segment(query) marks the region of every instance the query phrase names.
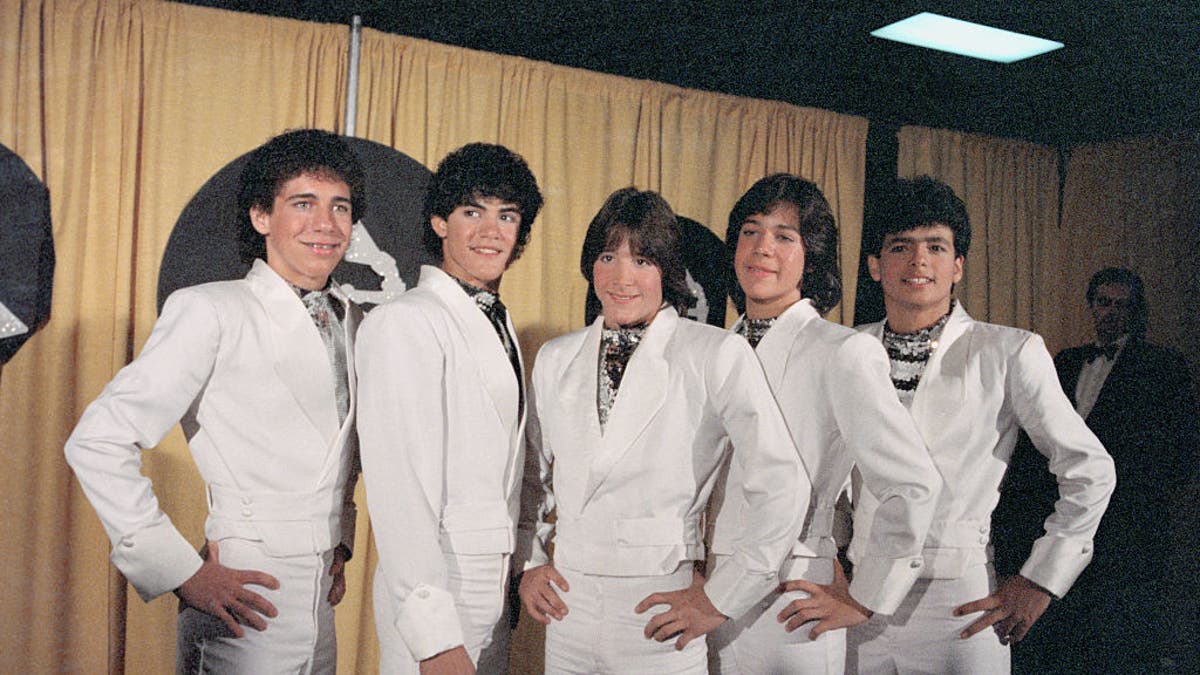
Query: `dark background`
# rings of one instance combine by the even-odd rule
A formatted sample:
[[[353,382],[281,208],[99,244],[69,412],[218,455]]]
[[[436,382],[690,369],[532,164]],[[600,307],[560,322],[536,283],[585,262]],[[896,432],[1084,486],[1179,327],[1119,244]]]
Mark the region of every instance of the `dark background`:
[[[1060,148],[1152,132],[1200,128],[1200,3],[1195,0],[1019,0],[1002,2],[994,0],[811,0],[773,1],[597,0],[347,0],[184,0],[193,4],[347,25],[357,13],[366,27],[433,41],[687,87],[784,102],[868,117],[873,123],[912,124],[1029,140]],[[1013,64],[1000,64],[928,50],[871,37],[868,32],[923,10],[1064,42],[1064,49]]]

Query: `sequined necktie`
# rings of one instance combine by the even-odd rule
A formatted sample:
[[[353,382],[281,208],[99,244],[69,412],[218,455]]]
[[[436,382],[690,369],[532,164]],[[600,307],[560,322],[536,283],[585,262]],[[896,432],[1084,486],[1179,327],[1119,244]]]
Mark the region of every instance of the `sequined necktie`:
[[[752,348],[756,349],[758,345],[768,331],[773,325],[778,317],[773,317],[764,319],[754,319],[744,318],[738,327],[737,333],[746,338]]]
[[[303,294],[301,298],[324,343],[334,374],[336,404],[340,423],[345,421],[349,411],[349,390],[346,357],[346,350],[341,323],[333,307],[327,291],[310,291]]]
[[[600,351],[600,374],[598,380],[597,405],[601,429],[605,427],[629,361],[644,336],[646,329],[645,325],[613,329],[605,328],[602,333]]]
[[[477,306],[489,320],[507,354],[518,384],[518,416],[523,415],[524,401],[523,380],[518,352],[514,341],[508,330],[507,323],[507,311],[505,306],[494,292],[469,285],[460,281],[459,283],[475,302]]]

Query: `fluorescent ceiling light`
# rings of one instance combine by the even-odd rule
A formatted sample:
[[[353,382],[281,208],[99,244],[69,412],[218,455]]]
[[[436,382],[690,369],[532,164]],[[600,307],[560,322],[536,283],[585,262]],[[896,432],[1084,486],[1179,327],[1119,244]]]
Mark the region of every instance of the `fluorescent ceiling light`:
[[[1064,47],[1063,43],[956,19],[928,12],[924,12],[871,32],[872,36],[972,57],[1004,63],[1010,63]]]

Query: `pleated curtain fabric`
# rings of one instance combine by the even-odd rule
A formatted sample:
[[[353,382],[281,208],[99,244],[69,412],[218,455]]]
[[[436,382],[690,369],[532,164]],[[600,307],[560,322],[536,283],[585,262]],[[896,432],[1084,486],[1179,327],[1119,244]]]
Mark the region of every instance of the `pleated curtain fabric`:
[[[319,24],[150,0],[0,0],[0,142],[21,156],[50,189],[58,259],[51,321],[5,368],[0,385],[0,453],[12,463],[1,479],[0,529],[20,546],[6,547],[0,560],[23,590],[0,595],[0,625],[6,626],[0,672],[168,672],[173,668],[175,601],[169,597],[145,604],[130,592],[108,561],[109,541],[62,459],[61,448],[82,411],[120,367],[135,357],[153,327],[158,264],[173,224],[193,194],[222,166],[289,127],[343,129],[349,37],[347,26]],[[503,290],[529,366],[543,341],[582,325],[586,288],[577,262],[586,225],[610,191],[632,184],[662,192],[676,210],[723,236],[729,209],[748,185],[769,172],[791,171],[815,180],[829,198],[841,229],[845,299],[832,318],[851,317],[863,198],[866,119],[778,103],[719,95],[440,45],[367,29],[363,37],[357,128],[360,136],[395,148],[432,168],[450,150],[472,141],[502,142],[527,158],[547,197],[527,250],[505,277]],[[360,508],[357,551],[347,570],[348,593],[337,612],[340,672],[374,672],[378,657],[368,591],[376,554],[370,549],[366,508]],[[163,509],[197,547],[203,540],[204,492],[179,430],[142,456]],[[540,672],[540,636],[523,625],[518,639],[516,672]]]

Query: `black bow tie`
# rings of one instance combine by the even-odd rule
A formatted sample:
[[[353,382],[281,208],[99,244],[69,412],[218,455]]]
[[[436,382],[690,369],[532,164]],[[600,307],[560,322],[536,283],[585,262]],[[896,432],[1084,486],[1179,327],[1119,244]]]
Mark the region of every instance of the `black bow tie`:
[[[1094,345],[1087,345],[1084,351],[1084,358],[1086,363],[1090,363],[1102,355],[1110,361],[1114,360],[1120,349],[1120,344],[1115,341],[1104,346]]]

